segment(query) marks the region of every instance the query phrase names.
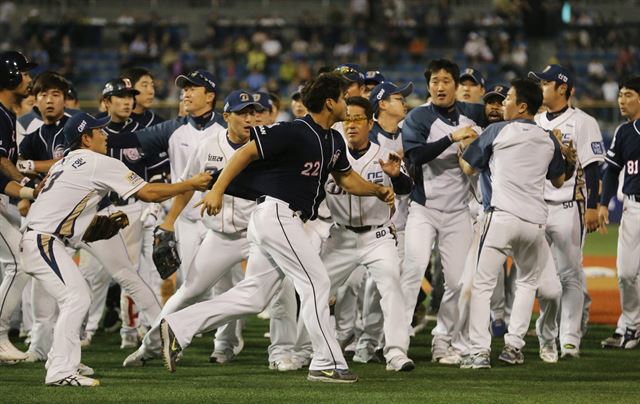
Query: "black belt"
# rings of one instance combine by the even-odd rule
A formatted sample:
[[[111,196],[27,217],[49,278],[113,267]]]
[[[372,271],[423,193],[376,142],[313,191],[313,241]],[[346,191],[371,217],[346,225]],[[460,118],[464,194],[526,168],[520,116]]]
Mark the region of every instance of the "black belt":
[[[358,227],[343,225],[343,227],[356,233],[364,233],[369,231],[372,230],[384,227],[384,225],[368,226],[362,226]]]
[[[628,195],[627,195],[629,199],[630,200],[634,202],[640,202],[640,194],[630,194]]]
[[[300,209],[296,207],[291,204],[287,204],[288,208],[294,212],[303,222],[306,222],[311,218]],[[267,196],[264,195],[257,198],[256,202],[258,205],[266,201]]]

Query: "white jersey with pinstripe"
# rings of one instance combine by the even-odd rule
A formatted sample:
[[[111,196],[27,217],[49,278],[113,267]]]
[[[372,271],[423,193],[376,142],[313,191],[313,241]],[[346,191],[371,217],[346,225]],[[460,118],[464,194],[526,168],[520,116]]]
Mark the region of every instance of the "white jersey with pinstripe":
[[[146,184],[144,180],[130,170],[120,161],[104,155],[85,149],[73,150],[50,169],[45,185],[27,215],[24,226],[39,232],[66,238],[73,243],[80,239],[90,224],[97,211],[98,202],[112,190],[125,199],[131,197]]]

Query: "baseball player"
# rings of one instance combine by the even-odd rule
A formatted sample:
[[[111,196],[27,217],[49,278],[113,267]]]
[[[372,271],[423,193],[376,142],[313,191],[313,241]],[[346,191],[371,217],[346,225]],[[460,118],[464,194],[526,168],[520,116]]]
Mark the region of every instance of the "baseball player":
[[[640,275],[640,154],[640,76],[635,75],[622,80],[619,86],[618,104],[621,113],[628,121],[617,128],[611,145],[604,158],[608,164],[603,178],[602,195],[598,212],[599,224],[603,226],[609,224],[608,213],[608,204],[618,188],[618,179],[620,172],[624,170],[624,180],[622,188],[624,195],[624,207],[619,232],[617,249],[618,253],[616,263],[622,311],[621,319],[617,323],[625,328],[622,338],[614,333],[612,340],[620,340],[620,347],[626,349],[634,349],[640,341],[640,284],[638,280]]]
[[[105,156],[107,152],[107,134],[100,129],[107,125],[111,118],[96,119],[87,113],[78,113],[65,124],[64,134],[70,151],[67,156],[52,167],[38,200],[31,208],[25,223],[26,230],[21,242],[22,256],[28,273],[43,283],[46,290],[56,299],[60,311],[54,332],[53,344],[47,360],[47,374],[45,380],[46,385],[89,387],[99,385],[99,381],[78,373],[81,353],[80,349],[79,330],[90,303],[89,289],[72,258],[66,250],[66,245],[77,245],[82,243],[96,213],[99,201],[110,192],[118,192],[123,199],[134,196],[147,201],[158,201],[169,198],[183,192],[204,188],[210,180],[210,174],[202,173],[186,181],[175,184],[149,184],[119,161]]]
[[[174,295],[167,301],[148,334],[158,333],[160,320],[169,314],[206,299],[210,290],[226,275],[234,271],[241,271],[240,262],[248,257],[248,243],[246,237],[246,228],[250,214],[256,203],[226,195],[222,215],[214,217],[207,216],[204,221],[207,231],[206,235],[196,254],[187,273],[187,278]],[[261,108],[249,92],[237,90],[226,96],[223,116],[229,128],[205,139],[198,145],[187,163],[183,177],[188,178],[195,172],[205,171],[214,173],[223,169],[231,156],[249,140],[249,130],[254,124],[256,108]],[[238,342],[235,337],[235,324],[230,327],[221,327],[216,334],[215,348],[210,361],[217,363],[225,363],[231,361],[235,356],[233,348]],[[145,361],[160,356],[160,345],[146,337],[140,348],[124,360],[123,367],[144,365]],[[191,199],[193,193],[186,193],[177,197],[162,226],[170,228]],[[217,259],[212,260],[211,251],[216,251]],[[226,290],[216,290],[217,294],[224,293]]]
[[[154,78],[151,72],[147,69],[143,67],[131,67],[120,74],[120,78],[131,80],[132,87],[139,92],[135,97],[135,104],[130,116],[131,119],[136,122],[142,127],[148,127],[165,121],[165,119],[154,112],[150,108],[154,101],[155,93]]]
[[[532,80],[514,80],[504,101],[504,122],[490,125],[477,140],[470,144],[462,157],[462,165],[465,172],[470,175],[476,170],[490,169],[492,189],[491,198],[491,209],[485,222],[477,251],[476,268],[473,277],[470,299],[469,332],[471,356],[460,367],[473,368],[490,368],[490,297],[506,258],[506,252],[509,248],[518,264],[517,285],[509,331],[505,336],[505,346],[498,359],[511,364],[520,364],[525,361],[521,351],[531,315],[540,272],[550,252],[544,234],[547,212],[547,206],[544,200],[544,179],[549,178],[558,189],[563,185],[565,178],[573,174],[572,160],[565,163],[560,145],[553,135],[537,126],[532,118],[542,104],[542,91]]]
[[[248,225],[249,257],[245,279],[229,291],[207,302],[203,302],[167,316],[161,324],[164,357],[169,370],[175,370],[175,358],[197,332],[213,328],[234,318],[262,311],[271,298],[283,276],[290,277],[301,299],[300,315],[304,320],[313,344],[313,358],[309,368],[308,381],[351,383],[357,381],[357,376],[350,372],[330,325],[328,305],[330,282],[323,264],[302,226],[307,219],[316,219],[318,206],[325,196],[323,185],[331,171],[338,186],[351,194],[376,196],[389,204],[393,203],[393,192],[390,188],[365,181],[351,169],[347,159],[344,139],[330,128],[338,121],[344,120],[346,113],[345,95],[348,84],[341,75],[325,72],[311,81],[303,88],[302,97],[311,114],[293,122],[252,129],[250,142],[233,156],[210,191],[202,201],[202,210],[210,214],[218,214],[222,208],[223,194],[241,194],[248,199],[256,199],[258,204],[251,217]]]
[[[0,172],[10,180],[18,182],[22,186],[27,185],[31,179],[22,175],[15,165],[18,155],[16,140],[16,115],[11,111],[18,98],[27,95],[31,79],[28,72],[38,65],[28,61],[21,53],[14,51],[0,52]],[[22,270],[19,258],[19,243],[21,235],[19,231],[12,223],[8,211],[9,198],[1,197],[0,202],[0,265],[3,271],[2,282],[0,286],[0,361],[17,361],[26,359],[26,355],[13,346],[8,337],[10,317],[20,302],[22,291],[29,277]]]
[[[270,94],[266,92],[257,92],[253,94],[254,101],[261,105],[261,109],[255,111],[255,125],[257,126],[261,125],[268,126],[274,124],[278,113],[278,109],[275,105],[272,99]]]
[[[436,326],[432,332],[432,359],[435,363],[449,354],[454,336],[453,331],[457,317],[458,285],[464,268],[465,256],[458,251],[467,251],[472,239],[472,219],[469,210],[469,179],[461,170],[457,159],[458,147],[455,143],[478,134],[471,128],[484,120],[484,109],[482,105],[457,102],[455,98],[459,75],[458,65],[448,60],[433,60],[426,69],[425,74],[432,102],[415,108],[407,115],[402,128],[402,138],[405,155],[413,167],[415,187],[412,192],[406,227],[405,252],[401,280],[405,296],[407,323],[411,320],[424,271],[428,264],[433,244],[436,239],[442,259],[445,282],[445,292],[438,313]],[[454,345],[453,349],[462,350]]]
[[[369,141],[397,154],[403,157],[402,139],[399,125],[406,115],[405,97],[412,92],[413,86],[412,82],[401,88],[390,82],[375,86],[369,98],[376,119],[369,133]],[[381,296],[372,277],[367,277],[365,281],[362,314],[363,329],[357,344],[353,360],[364,364],[379,357],[375,353],[381,341],[384,321],[380,302]],[[406,220],[408,213],[408,195],[397,195],[396,211],[391,220],[396,230],[397,246],[400,269],[404,258],[404,241]],[[379,72],[375,72],[377,76],[381,76]]]
[[[457,91],[456,97],[458,101],[473,103],[482,103],[485,92],[485,81],[480,72],[472,68],[465,68],[460,75],[459,80],[459,85]]]
[[[364,84],[364,88],[362,91],[362,97],[369,99],[372,91],[375,87],[385,81],[385,77],[383,75],[380,71],[374,70],[376,71],[367,71],[365,74]]]
[[[369,275],[375,282],[382,298],[381,304],[384,320],[384,332],[386,343],[384,354],[387,361],[387,370],[398,371],[412,371],[415,367],[413,361],[407,357],[409,342],[408,327],[402,314],[404,305],[399,281],[400,271],[398,252],[396,244],[395,228],[390,220],[393,211],[387,204],[374,198],[358,197],[347,194],[330,178],[325,185],[328,206],[335,224],[331,228],[329,237],[325,243],[321,257],[325,265],[334,289],[343,284],[355,268],[361,265],[367,269]],[[407,174],[402,172],[400,156],[369,141],[369,133],[373,126],[373,110],[369,101],[361,97],[348,97],[347,102],[347,118],[345,122],[345,134],[348,144],[348,159],[352,169],[368,181],[392,187],[397,194],[410,194],[412,183]],[[401,95],[412,92],[411,84],[395,93]],[[388,82],[386,88],[391,88],[392,84]]]
[[[299,86],[291,95],[291,102],[290,106],[292,115],[294,119],[301,118],[307,115],[308,112],[302,101],[301,90],[303,86]]]
[[[597,121],[582,111],[570,107],[568,102],[574,83],[572,74],[561,65],[548,65],[542,72],[530,72],[529,76],[540,82],[543,94],[543,105],[548,111],[536,115],[535,122],[544,129],[561,131],[563,143],[573,142],[578,154],[578,175],[566,180],[562,188],[556,190],[550,182],[546,184],[544,196],[549,206],[549,212],[545,229],[546,236],[552,248],[556,268],[562,284],[563,292],[560,302],[540,299],[540,316],[535,325],[540,344],[540,357],[547,362],[556,362],[558,358],[556,340],[559,336],[562,357],[578,358],[581,338],[582,312],[584,301],[582,263],[583,234],[585,230],[589,232],[598,229],[597,206],[599,191],[599,166],[604,158],[604,148],[600,131]],[[558,321],[556,313],[560,309],[560,316]],[[555,265],[550,261],[547,265]]]

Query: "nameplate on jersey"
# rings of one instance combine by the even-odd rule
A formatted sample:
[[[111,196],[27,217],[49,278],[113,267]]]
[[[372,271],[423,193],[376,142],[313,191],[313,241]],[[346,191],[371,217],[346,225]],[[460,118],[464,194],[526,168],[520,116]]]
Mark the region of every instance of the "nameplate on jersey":
[[[80,167],[85,164],[86,164],[86,162],[82,157],[78,157],[72,164],[72,168],[76,169]]]
[[[223,157],[221,156],[217,156],[210,153],[209,153],[207,157],[207,161],[212,162],[219,162],[223,161]]]

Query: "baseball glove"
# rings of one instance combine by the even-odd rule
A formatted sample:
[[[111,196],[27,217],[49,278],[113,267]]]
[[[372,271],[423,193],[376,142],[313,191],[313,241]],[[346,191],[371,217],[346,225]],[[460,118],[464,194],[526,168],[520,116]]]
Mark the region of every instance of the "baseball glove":
[[[87,229],[84,234],[82,240],[86,242],[93,242],[93,241],[110,239],[118,233],[120,229],[124,228],[130,224],[127,216],[123,211],[118,211],[108,216],[102,216],[96,215]]]
[[[154,231],[154,241],[152,258],[158,272],[162,279],[166,279],[177,271],[181,263],[177,248],[177,244],[174,232],[165,230],[157,226]]]

